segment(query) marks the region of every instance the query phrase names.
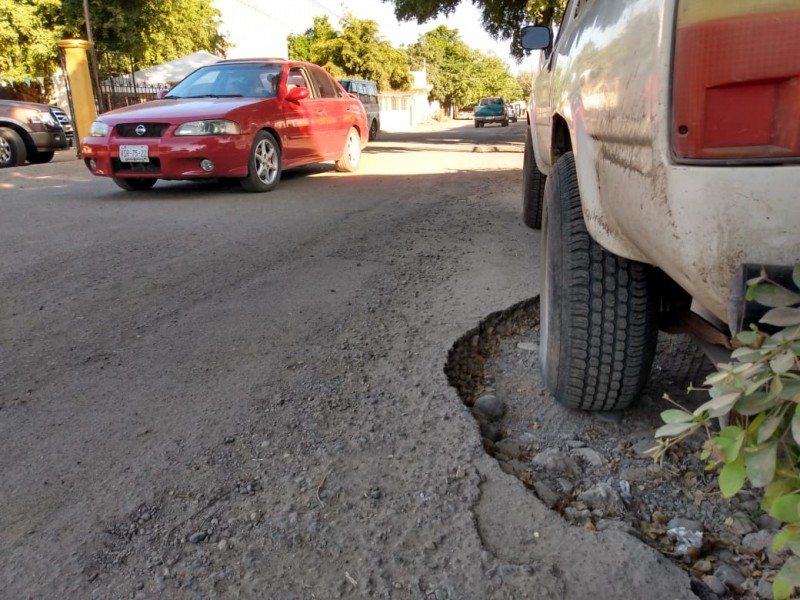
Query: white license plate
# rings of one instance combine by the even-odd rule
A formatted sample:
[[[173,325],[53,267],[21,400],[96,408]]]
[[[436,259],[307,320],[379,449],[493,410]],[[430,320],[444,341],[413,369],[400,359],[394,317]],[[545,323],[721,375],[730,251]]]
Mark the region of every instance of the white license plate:
[[[149,162],[148,147],[147,145],[121,145],[119,149],[119,157],[121,162],[142,162],[144,163]]]

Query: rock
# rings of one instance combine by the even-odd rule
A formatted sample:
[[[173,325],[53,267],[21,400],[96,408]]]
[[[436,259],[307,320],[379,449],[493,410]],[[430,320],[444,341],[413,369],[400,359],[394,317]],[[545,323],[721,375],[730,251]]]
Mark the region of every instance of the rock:
[[[517,344],[517,348],[522,350],[529,351],[533,351],[537,349],[538,348],[538,344],[537,343],[525,342],[520,342]]]
[[[574,491],[574,484],[568,480],[563,478],[557,478],[556,482],[563,493],[569,495]]]
[[[481,420],[479,424],[479,428],[481,436],[492,442],[498,442],[502,437],[502,428],[497,424]]]
[[[579,494],[577,499],[591,509],[602,511],[604,516],[618,516],[624,513],[625,508],[624,503],[619,493],[609,485],[604,483],[600,483],[590,488]]]
[[[381,490],[377,488],[373,488],[368,492],[368,496],[373,499],[377,500],[381,498],[382,496],[382,492]]]
[[[619,479],[635,482],[641,482],[647,480],[647,470],[643,467],[626,467],[619,470]]]
[[[559,503],[562,497],[544,483],[536,480],[533,485],[537,496],[545,505],[552,509],[554,509]]]
[[[189,538],[188,541],[193,544],[198,544],[204,541],[208,537],[208,533],[203,530],[192,533]]]
[[[571,449],[584,448],[586,445],[583,441],[579,440],[566,440],[565,443],[566,446]]]
[[[231,444],[235,441],[235,437],[233,436],[226,436],[224,439],[224,443],[227,444]]]
[[[574,523],[581,524],[587,520],[591,517],[591,513],[589,510],[585,509],[582,510],[571,507],[566,507],[563,514],[565,520],[570,523]]]
[[[637,531],[629,524],[623,521],[616,519],[601,519],[597,522],[596,527],[598,532],[605,531],[619,531],[631,535],[636,536]]]
[[[681,517],[675,517],[668,522],[667,529],[671,529],[684,528],[689,531],[696,532],[701,532],[705,530],[702,522]]]
[[[742,540],[742,544],[755,552],[761,552],[772,547],[773,542],[777,531],[771,530],[761,530],[756,532],[750,533],[744,536]]]
[[[709,588],[711,592],[720,596],[727,596],[728,591],[724,583],[717,578],[716,576],[712,575],[707,575],[702,578],[703,583]]]
[[[227,539],[221,539],[217,545],[217,546],[220,551],[225,551],[229,549],[230,545]]]
[[[479,417],[483,417],[490,421],[496,421],[502,418],[506,411],[505,403],[493,394],[484,394],[477,399],[473,406],[473,410]]]
[[[751,533],[757,530],[757,526],[753,522],[748,516],[742,513],[733,514],[728,521],[726,521],[730,528],[736,535],[741,536]]]
[[[757,554],[762,554],[766,556],[767,562],[770,566],[775,567],[781,566],[784,561],[784,557],[780,555],[787,552],[786,547],[781,551],[777,552],[772,549],[772,545],[779,530],[775,529],[762,530],[745,535],[741,541],[742,545],[750,549]]]
[[[557,450],[553,449],[548,449],[536,455],[532,460],[531,465],[535,468],[540,469],[552,475],[562,475],[568,477],[575,477],[580,476],[582,470],[578,463],[568,455]]]
[[[653,437],[649,437],[643,439],[636,443],[631,447],[635,454],[641,457],[650,458],[650,456],[647,451],[651,449],[657,445],[656,441]]]
[[[530,480],[530,467],[525,463],[515,459],[507,460],[502,460],[498,459],[498,465],[504,472],[514,476],[521,480],[525,481]]]
[[[572,455],[577,457],[592,467],[602,467],[607,465],[606,459],[602,457],[599,452],[591,448],[585,447],[580,447],[572,450]]]
[[[495,446],[497,452],[511,458],[519,458],[522,452],[519,442],[513,438],[506,438],[498,441]]]
[[[772,584],[764,579],[759,579],[756,585],[755,590],[757,597],[763,600],[773,600],[774,597],[772,591]]]
[[[745,577],[741,572],[738,566],[727,563],[720,563],[714,573],[714,576],[727,587],[733,590],[738,589],[745,582]]]
[[[766,530],[777,530],[781,528],[781,522],[773,517],[767,514],[761,514],[754,521],[759,529]]]
[[[708,560],[700,560],[695,563],[692,567],[695,571],[702,573],[709,573],[713,567],[712,563]]]

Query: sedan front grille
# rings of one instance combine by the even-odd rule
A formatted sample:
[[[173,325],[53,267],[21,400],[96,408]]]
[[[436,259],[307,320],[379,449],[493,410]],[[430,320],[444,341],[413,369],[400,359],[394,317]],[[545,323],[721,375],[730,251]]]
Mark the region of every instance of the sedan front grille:
[[[139,163],[123,162],[116,158],[111,158],[112,168],[114,172],[132,172],[153,173],[157,173],[161,171],[160,163],[160,159],[156,158],[152,158],[146,163]]]
[[[158,138],[162,136],[164,132],[169,127],[169,123],[126,123],[122,124],[118,124],[115,129],[118,137],[125,138]],[[144,128],[144,132],[140,134],[135,130],[142,127]]]

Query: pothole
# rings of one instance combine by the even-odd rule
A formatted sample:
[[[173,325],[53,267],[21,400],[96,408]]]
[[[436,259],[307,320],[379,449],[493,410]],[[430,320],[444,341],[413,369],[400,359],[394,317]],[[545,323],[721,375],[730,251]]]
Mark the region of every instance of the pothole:
[[[706,472],[697,452],[703,439],[672,451],[662,464],[656,464],[645,452],[655,445],[653,433],[661,423],[659,413],[669,406],[661,397],[666,393],[687,407],[704,402],[704,393],[687,394],[689,383],[700,384],[711,367],[688,336],[660,335],[652,373],[640,400],[632,408],[616,413],[591,413],[562,408],[546,391],[538,370],[539,305],[538,296],[490,315],[456,341],[449,351],[444,373],[479,424],[483,446],[504,471],[517,477],[534,495],[571,525],[597,531],[613,529],[625,532],[654,547],[689,571],[695,593],[702,598],[771,598],[771,581],[786,557],[770,549],[780,524],[760,510],[759,494],[746,490],[733,499],[724,499],[719,492],[715,474]]]

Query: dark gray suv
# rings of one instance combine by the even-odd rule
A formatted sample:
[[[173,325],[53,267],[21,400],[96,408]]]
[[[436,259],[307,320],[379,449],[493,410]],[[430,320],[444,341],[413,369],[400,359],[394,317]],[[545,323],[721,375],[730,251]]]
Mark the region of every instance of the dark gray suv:
[[[63,127],[48,105],[12,100],[0,100],[0,168],[22,165],[27,161],[31,163],[46,163],[52,159],[56,150],[68,147],[69,141]]]

